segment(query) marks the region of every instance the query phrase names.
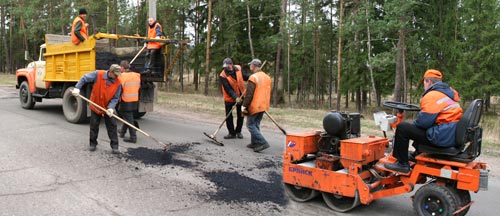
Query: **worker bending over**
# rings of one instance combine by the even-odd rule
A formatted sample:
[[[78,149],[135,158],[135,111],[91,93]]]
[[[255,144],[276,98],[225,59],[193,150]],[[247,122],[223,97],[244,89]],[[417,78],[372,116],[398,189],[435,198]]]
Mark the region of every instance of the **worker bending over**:
[[[105,123],[113,154],[119,153],[118,144],[117,127],[115,119],[113,117],[115,108],[119,100],[122,89],[120,81],[118,78],[121,73],[121,69],[119,65],[113,63],[108,71],[103,70],[99,70],[85,74],[81,78],[73,89],[72,93],[76,98],[80,94],[80,90],[85,84],[94,83],[91,95],[90,100],[100,106],[107,109],[105,112],[91,104],[89,105],[91,109],[90,126],[90,144],[89,151],[95,151],[96,149],[100,122],[102,117],[104,117]]]

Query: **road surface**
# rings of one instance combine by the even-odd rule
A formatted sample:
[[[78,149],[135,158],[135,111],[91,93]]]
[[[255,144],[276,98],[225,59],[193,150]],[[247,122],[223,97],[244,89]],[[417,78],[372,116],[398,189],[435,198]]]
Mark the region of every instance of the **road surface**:
[[[71,124],[66,121],[62,113],[61,100],[54,99],[35,104],[35,110],[21,109],[15,88],[3,86],[0,91],[0,215],[228,215],[414,215],[409,194],[378,200],[367,206],[360,206],[347,213],[332,212],[319,198],[306,203],[299,203],[289,200],[284,193],[281,184],[281,156],[285,138],[277,128],[263,128],[264,133],[272,147],[261,153],[255,153],[245,147],[249,140],[249,133],[244,129],[245,140],[223,140],[226,146],[220,147],[213,144],[201,133],[212,133],[218,125],[220,119],[194,120],[193,116],[180,115],[173,112],[149,113],[139,121],[140,127],[159,140],[173,143],[172,149],[166,153],[160,152],[162,147],[138,133],[138,144],[120,143],[121,155],[112,155],[104,125],[102,122],[97,151],[91,152],[87,151],[89,132],[88,124]],[[471,195],[475,202],[468,215],[497,215],[496,208],[500,203],[495,195],[500,193],[499,180],[490,178],[489,190]],[[220,141],[225,133],[224,128],[218,135]]]

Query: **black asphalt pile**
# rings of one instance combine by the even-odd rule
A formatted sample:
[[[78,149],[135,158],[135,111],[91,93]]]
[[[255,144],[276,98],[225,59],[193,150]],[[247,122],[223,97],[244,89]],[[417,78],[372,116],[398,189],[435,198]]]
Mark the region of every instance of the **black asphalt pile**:
[[[129,148],[125,157],[132,160],[138,161],[148,166],[158,166],[171,165],[178,166],[186,168],[192,168],[197,166],[199,164],[184,160],[178,159],[174,157],[175,153],[171,151],[167,151],[165,152],[160,149],[150,149],[142,147],[137,148]]]
[[[261,181],[241,175],[237,172],[215,171],[203,173],[206,178],[215,184],[217,188],[217,192],[212,192],[208,194],[212,200],[220,201],[230,203],[234,202],[238,203],[253,202],[259,203],[272,202],[282,206],[287,202],[284,196],[284,189],[283,189],[281,176],[274,172],[269,172],[269,182]]]
[[[275,161],[270,159],[266,159],[266,160],[258,162],[256,165],[256,166],[258,169],[275,168],[281,168],[282,166],[282,162],[280,161]]]

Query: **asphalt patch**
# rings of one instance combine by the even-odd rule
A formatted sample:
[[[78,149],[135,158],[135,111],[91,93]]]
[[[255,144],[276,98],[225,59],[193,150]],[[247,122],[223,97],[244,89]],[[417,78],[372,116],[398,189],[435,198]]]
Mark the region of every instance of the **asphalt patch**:
[[[278,168],[282,166],[281,161],[277,162],[270,159],[266,159],[266,160],[258,162],[256,165],[257,168],[259,169],[274,168]]]
[[[216,185],[217,191],[208,194],[212,200],[220,201],[230,203],[236,202],[237,203],[255,202],[257,203],[272,202],[279,205],[284,206],[287,202],[284,195],[284,191],[282,183],[282,179],[280,175],[273,171],[268,173],[268,178],[269,182],[262,181],[247,177],[242,175],[237,172],[215,171],[205,172],[204,176]]]
[[[170,151],[165,152],[159,149],[150,149],[142,147],[138,148],[129,148],[126,155],[123,155],[128,159],[138,161],[148,166],[158,166],[171,165],[178,166],[186,168],[191,168],[195,167],[199,164],[194,162],[174,158],[175,153]]]

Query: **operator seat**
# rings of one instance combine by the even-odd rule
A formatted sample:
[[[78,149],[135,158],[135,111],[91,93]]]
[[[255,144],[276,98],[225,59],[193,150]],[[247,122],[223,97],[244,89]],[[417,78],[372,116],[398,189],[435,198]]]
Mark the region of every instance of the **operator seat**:
[[[453,147],[441,147],[426,145],[418,145],[418,151],[424,153],[428,153],[428,156],[442,159],[446,159],[463,162],[470,162],[480,155],[481,152],[482,128],[478,125],[481,117],[483,104],[483,100],[479,99],[475,99],[469,106],[457,124],[455,138],[456,145]]]

